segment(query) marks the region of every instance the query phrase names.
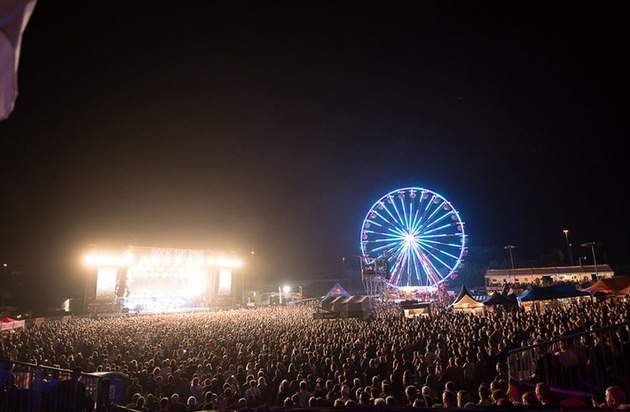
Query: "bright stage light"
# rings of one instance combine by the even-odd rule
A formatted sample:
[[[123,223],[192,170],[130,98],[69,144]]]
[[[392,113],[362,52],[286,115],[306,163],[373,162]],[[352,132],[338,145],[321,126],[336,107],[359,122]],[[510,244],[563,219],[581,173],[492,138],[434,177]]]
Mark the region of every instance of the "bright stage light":
[[[89,267],[112,266],[121,266],[125,260],[121,256],[96,253],[88,253],[84,258],[84,264]]]

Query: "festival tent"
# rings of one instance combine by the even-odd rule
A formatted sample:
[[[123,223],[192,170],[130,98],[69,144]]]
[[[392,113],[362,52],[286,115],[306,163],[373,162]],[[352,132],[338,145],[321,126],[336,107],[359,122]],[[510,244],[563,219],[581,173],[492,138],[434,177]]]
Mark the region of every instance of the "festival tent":
[[[324,298],[334,297],[343,296],[350,296],[350,294],[338,283],[336,283],[329,291],[325,296]]]
[[[527,291],[517,296],[518,303],[561,299],[568,298],[590,296],[589,293],[578,289],[571,285],[559,284],[560,285],[544,286],[540,287],[530,286]]]
[[[364,318],[369,316],[372,311],[371,301],[367,295],[349,295],[347,296],[335,296],[325,297],[321,303],[321,307],[315,308],[314,317],[317,319],[354,318]]]
[[[431,317],[431,308],[432,302],[405,301],[401,301],[400,305],[403,311],[403,315],[407,318],[412,318],[421,316],[424,317]]]
[[[9,317],[0,317],[0,330],[2,331],[6,331],[15,329],[20,328],[25,326],[25,321],[23,320],[16,320]]]
[[[614,276],[616,277],[604,278],[600,279],[592,285],[581,290],[593,294],[597,293],[601,293],[609,295],[624,295],[630,293],[630,276]]]
[[[482,302],[487,306],[502,306],[506,307],[517,306],[518,304],[516,296],[513,294],[503,294],[495,291],[485,300]]]
[[[458,312],[478,314],[483,314],[485,310],[485,306],[484,303],[476,300],[474,298],[465,286],[462,286],[457,296],[451,306],[454,312]]]

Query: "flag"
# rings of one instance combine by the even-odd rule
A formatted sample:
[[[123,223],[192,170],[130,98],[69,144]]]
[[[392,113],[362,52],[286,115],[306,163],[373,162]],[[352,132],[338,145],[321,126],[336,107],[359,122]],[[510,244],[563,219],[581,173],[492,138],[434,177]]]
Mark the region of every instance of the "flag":
[[[0,0],[0,120],[6,119],[10,115],[13,110],[18,91],[17,82],[17,75],[22,36],[28,22],[35,6],[37,0]]]

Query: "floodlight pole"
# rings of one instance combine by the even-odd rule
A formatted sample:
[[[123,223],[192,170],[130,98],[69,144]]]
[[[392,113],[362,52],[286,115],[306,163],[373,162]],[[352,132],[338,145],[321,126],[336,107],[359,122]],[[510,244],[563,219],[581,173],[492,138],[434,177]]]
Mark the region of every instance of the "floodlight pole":
[[[573,261],[571,245],[569,241],[569,236],[568,238],[569,231],[568,229],[564,229],[563,232],[565,236],[567,250],[568,252],[569,262],[570,266],[573,266]]]
[[[595,246],[599,246],[599,242],[595,242],[593,241],[591,242],[587,242],[582,244],[581,246],[584,247],[590,247],[592,252],[593,261],[595,268],[596,274],[596,279],[599,280],[599,276],[598,269],[595,252]]]
[[[512,250],[517,247],[513,245],[507,245],[503,247],[505,248],[503,249],[508,250],[510,258],[511,266],[511,267],[513,271],[515,267],[514,266],[513,255]]]

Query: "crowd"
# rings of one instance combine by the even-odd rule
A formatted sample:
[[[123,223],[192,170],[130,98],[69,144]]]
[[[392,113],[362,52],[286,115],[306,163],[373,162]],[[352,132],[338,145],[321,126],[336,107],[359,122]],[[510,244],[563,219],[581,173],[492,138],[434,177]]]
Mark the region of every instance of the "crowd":
[[[517,310],[488,312],[483,316],[453,313],[445,307],[435,309],[430,317],[405,318],[398,304],[380,303],[370,319],[315,320],[312,306],[283,306],[196,313],[135,315],[97,319],[78,317],[33,325],[2,336],[0,343],[0,358],[87,372],[116,371],[126,374],[130,382],[124,404],[128,409],[151,412],[215,410],[232,411],[263,406],[302,407],[335,407],[353,405],[463,408],[480,406],[525,407],[533,405],[559,409],[560,401],[540,378],[532,390],[519,391],[509,380],[507,366],[508,350],[564,335],[624,322],[630,319],[630,303],[624,299],[593,300],[589,298],[577,300],[542,312]],[[592,404],[593,408],[622,408],[628,403],[627,388],[614,385],[606,389],[605,397]],[[630,345],[627,328],[623,331],[621,344]]]

